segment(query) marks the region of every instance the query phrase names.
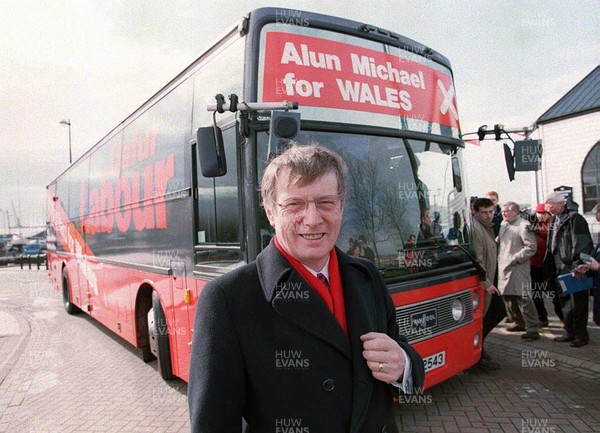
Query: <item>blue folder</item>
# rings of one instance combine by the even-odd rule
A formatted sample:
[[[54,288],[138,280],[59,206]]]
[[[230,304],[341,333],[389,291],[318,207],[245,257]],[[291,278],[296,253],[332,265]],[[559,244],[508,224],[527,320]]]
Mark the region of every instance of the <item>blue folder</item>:
[[[561,289],[563,296],[574,293],[582,291],[591,289],[593,286],[593,281],[591,277],[586,277],[580,280],[573,277],[571,273],[557,276],[559,285]]]

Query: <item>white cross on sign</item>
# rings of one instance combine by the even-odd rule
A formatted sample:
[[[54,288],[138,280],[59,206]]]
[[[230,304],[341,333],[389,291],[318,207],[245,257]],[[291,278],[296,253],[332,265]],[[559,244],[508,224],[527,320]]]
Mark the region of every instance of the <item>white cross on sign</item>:
[[[440,107],[440,112],[445,115],[448,109],[457,121],[458,119],[458,114],[452,102],[452,98],[454,97],[454,89],[451,84],[447,91],[441,80],[438,79],[437,83],[444,97],[444,99]]]

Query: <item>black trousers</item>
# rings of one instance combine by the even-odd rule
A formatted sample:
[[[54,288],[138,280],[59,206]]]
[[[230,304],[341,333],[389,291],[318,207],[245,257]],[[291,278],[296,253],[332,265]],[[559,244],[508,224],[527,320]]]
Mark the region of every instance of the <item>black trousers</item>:
[[[552,292],[547,280],[544,279],[542,267],[534,266],[530,266],[530,273],[532,284],[532,297],[538,316],[539,321],[544,322],[548,321],[548,314],[545,307],[545,298],[552,299],[555,303],[555,310],[561,311],[560,305],[557,301],[556,294]],[[557,314],[562,321],[562,315],[557,313]]]
[[[562,307],[561,296],[559,286],[555,278],[553,278],[547,281],[548,285],[548,292],[553,296],[552,299],[555,313],[560,320],[564,322],[564,316]]]
[[[506,311],[505,304],[503,300],[501,295],[493,294],[491,296],[491,301],[487,312],[483,319],[482,341],[484,341],[486,337],[491,331],[495,327],[501,322],[506,315]]]
[[[587,289],[567,296],[560,297],[565,323],[565,328],[567,335],[573,336],[577,339],[584,340],[588,340],[589,338],[587,330],[587,326],[589,309],[589,294]]]

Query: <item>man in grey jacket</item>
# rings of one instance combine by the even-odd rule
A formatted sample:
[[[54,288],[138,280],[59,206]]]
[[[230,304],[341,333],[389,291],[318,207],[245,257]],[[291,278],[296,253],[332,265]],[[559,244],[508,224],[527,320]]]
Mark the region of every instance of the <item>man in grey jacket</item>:
[[[530,230],[528,222],[521,218],[519,205],[510,201],[502,205],[503,223],[502,221],[499,234],[498,279],[498,288],[506,300],[509,311],[513,310],[521,312],[524,323],[519,323],[518,314],[512,318],[516,320],[514,330],[522,330],[527,332],[521,338],[528,340],[533,340],[539,338],[539,322],[534,304],[532,299],[530,269],[529,258],[535,254],[537,246],[534,233]]]
[[[551,193],[545,201],[546,209],[553,217],[551,221],[547,245],[547,252],[544,263],[544,269],[547,275],[553,277],[570,273],[580,258],[581,253],[590,254],[593,248],[593,243],[587,222],[577,211],[578,207],[574,202],[566,200],[562,193]],[[589,301],[588,291],[584,290],[560,298],[565,321],[565,335],[554,338],[558,342],[570,342],[571,347],[579,347],[588,344],[589,339],[587,328]]]

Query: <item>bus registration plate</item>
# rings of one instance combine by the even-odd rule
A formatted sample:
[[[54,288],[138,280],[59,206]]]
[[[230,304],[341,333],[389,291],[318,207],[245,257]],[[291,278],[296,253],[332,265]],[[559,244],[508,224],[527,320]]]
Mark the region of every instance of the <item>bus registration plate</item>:
[[[427,357],[423,359],[425,372],[430,371],[436,369],[445,365],[446,359],[446,352],[442,351]]]

